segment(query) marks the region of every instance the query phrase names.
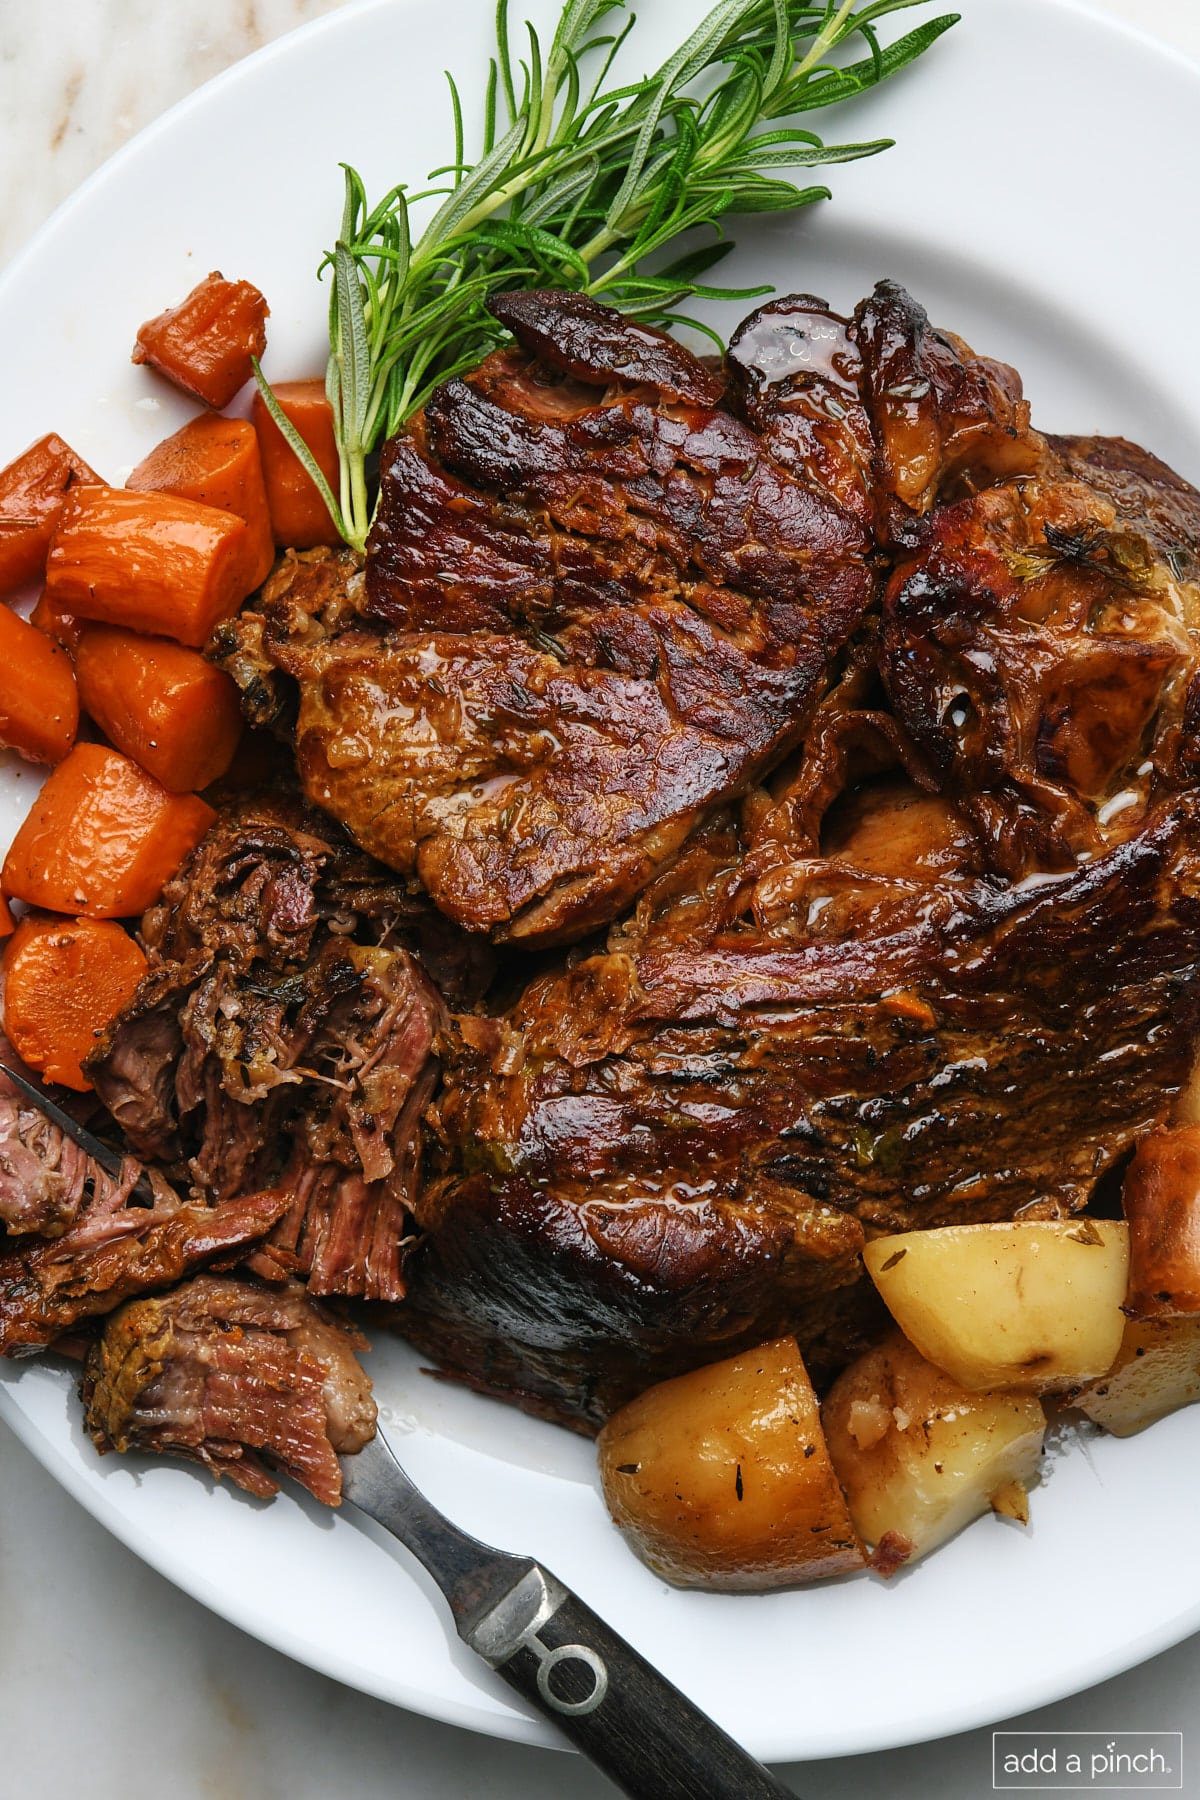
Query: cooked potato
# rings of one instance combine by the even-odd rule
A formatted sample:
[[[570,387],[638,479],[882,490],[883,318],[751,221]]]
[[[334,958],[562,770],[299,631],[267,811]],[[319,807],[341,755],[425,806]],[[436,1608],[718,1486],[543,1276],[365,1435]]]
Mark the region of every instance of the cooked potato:
[[[1122,1437],[1131,1435],[1183,1406],[1200,1400],[1200,1317],[1130,1321],[1115,1364],[1101,1379],[1069,1395],[1069,1402],[1111,1433]]]
[[[790,1337],[657,1385],[615,1413],[599,1437],[600,1473],[609,1510],[639,1556],[664,1578],[679,1585],[754,1591],[861,1569],[866,1561],[822,1437],[818,1404],[794,1339]]]
[[[932,1550],[989,1509],[1027,1523],[1027,1488],[1037,1473],[1046,1419],[1040,1402],[1032,1394],[969,1392],[923,1357],[897,1330],[844,1371],[822,1403],[822,1420],[833,1464],[846,1495],[852,1519],[861,1537],[876,1548],[871,1563],[884,1575]]]
[[[1127,1173],[1124,1186],[1124,1209],[1130,1233],[1129,1313],[1138,1317],[1165,1317],[1200,1313],[1200,1124],[1151,1132],[1141,1141]]]
[[[1016,1388],[1042,1392],[1061,1390],[1106,1373],[1118,1353],[1125,1321],[1121,1306],[1126,1294],[1129,1234],[1123,1221],[1077,1220],[969,1225],[900,1234],[872,1241],[864,1252],[865,1265],[897,1323],[921,1353],[971,1391]]]

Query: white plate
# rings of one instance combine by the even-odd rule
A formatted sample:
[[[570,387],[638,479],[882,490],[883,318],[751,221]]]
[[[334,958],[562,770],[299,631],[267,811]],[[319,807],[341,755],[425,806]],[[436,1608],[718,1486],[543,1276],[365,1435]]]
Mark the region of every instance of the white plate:
[[[389,1342],[372,1359],[389,1432],[414,1476],[466,1528],[508,1547],[536,1551],[741,1740],[769,1759],[828,1757],[925,1739],[1009,1715],[1113,1675],[1200,1627],[1200,1562],[1189,1554],[1200,1470],[1200,1408],[1171,1418],[1134,1442],[1099,1440],[1058,1460],[1034,1500],[1030,1532],[987,1519],[889,1588],[869,1578],[759,1599],[674,1593],[640,1567],[606,1521],[588,1443],[422,1376],[404,1346]],[[795,219],[744,225],[730,276],[821,292],[845,307],[885,273],[906,281],[939,321],[1020,367],[1043,427],[1130,435],[1200,480],[1200,336],[1193,323],[1198,258],[1192,173],[1200,164],[1200,77],[1191,65],[1063,0],[966,0],[964,23],[923,63],[855,108],[817,120],[829,137],[897,136],[887,156],[830,172],[836,200]],[[135,327],[214,268],[258,282],[272,303],[270,369],[282,377],[321,369],[325,302],[311,275],[340,214],[340,159],[360,167],[373,194],[447,156],[443,66],[481,68],[492,0],[368,0],[321,20],[236,67],[143,134],[65,205],[0,285],[0,336],[7,348],[0,463],[53,428],[113,482],[191,410],[127,359]],[[53,1474],[120,1539],[189,1592],[261,1639],[359,1688],[451,1722],[530,1742],[553,1741],[458,1644],[427,1582],[355,1521],[289,1498],[264,1508],[181,1467],[97,1458],[83,1439],[68,1371],[38,1363],[4,1367],[0,1412]],[[700,7],[695,0],[643,0],[639,38],[656,55]],[[29,803],[29,771],[0,777],[0,839]]]

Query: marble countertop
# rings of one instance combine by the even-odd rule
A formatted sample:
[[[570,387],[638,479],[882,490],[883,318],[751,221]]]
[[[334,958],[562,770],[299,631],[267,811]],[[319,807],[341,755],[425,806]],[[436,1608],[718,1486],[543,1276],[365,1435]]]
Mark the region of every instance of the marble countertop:
[[[302,1668],[211,1615],[141,1563],[83,1512],[0,1425],[0,1795],[82,1796],[84,1800],[152,1800],[166,1788],[174,1800],[313,1800],[348,1791],[358,1800],[555,1799],[567,1791],[582,1800],[616,1791],[580,1760],[477,1737],[388,1707]],[[26,0],[0,0],[0,165],[8,175],[0,218],[0,264],[8,260],[55,205],[126,138],[195,86],[262,43],[342,3],[337,0],[71,0],[35,8]],[[876,1793],[898,1800],[959,1800],[992,1792],[990,1730],[881,1755],[795,1766],[781,1773],[808,1800],[839,1800]],[[1063,1731],[1188,1730],[1200,1712],[1200,1636],[1117,1679],[1015,1722],[1009,1728]],[[1095,0],[1098,4],[1200,59],[1200,9],[1193,0]],[[1185,1792],[1200,1797],[1200,1775],[1188,1775],[1185,1749]]]

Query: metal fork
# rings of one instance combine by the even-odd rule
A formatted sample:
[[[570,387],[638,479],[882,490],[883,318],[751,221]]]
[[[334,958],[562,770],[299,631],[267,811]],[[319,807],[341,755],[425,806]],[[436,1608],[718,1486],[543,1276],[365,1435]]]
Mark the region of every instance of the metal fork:
[[[340,1458],[344,1496],[392,1534],[423,1564],[448,1601],[459,1637],[553,1723],[634,1800],[783,1800],[791,1793],[545,1567],[532,1558],[500,1551],[474,1538],[447,1519],[411,1481],[380,1434],[360,1451]]]
[[[557,1578],[534,1559],[500,1551],[468,1535],[435,1508],[408,1477],[380,1433],[363,1450],[340,1458],[344,1496],[398,1539],[424,1565],[448,1601],[459,1636],[529,1702],[538,1708],[634,1800],[789,1800],[790,1793]],[[122,1158],[61,1108],[40,1084],[1,1061],[0,1072],[115,1179],[120,1178]],[[153,1205],[150,1183],[143,1173],[129,1197]]]

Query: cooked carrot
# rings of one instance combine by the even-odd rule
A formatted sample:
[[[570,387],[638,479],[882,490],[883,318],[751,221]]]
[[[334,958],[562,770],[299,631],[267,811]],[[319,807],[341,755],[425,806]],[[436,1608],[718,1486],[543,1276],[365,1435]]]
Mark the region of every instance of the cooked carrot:
[[[174,384],[215,408],[225,407],[252,375],[251,357],[261,357],[266,345],[265,319],[270,314],[263,295],[248,281],[229,282],[218,272],[211,273],[178,305],[141,325],[131,360],[150,364]]]
[[[259,440],[269,508],[276,545],[298,549],[337,544],[340,540],[321,495],[271,417],[260,394],[255,394],[252,405],[252,418]],[[338,492],[339,466],[331,407],[326,397],[323,379],[276,383],[272,390],[282,409],[310,450],[335,496]]]
[[[80,482],[96,483],[100,477],[56,434],[45,435],[0,473],[0,594],[6,594],[42,576],[49,545],[70,488]]]
[[[151,451],[129,476],[126,485],[131,490],[164,492],[237,514],[247,523],[245,586],[247,593],[260,586],[272,568],[275,550],[256,432],[248,421],[229,419],[210,413],[197,416]]]
[[[195,795],[174,796],[125,756],[98,744],[80,743],[49,776],[9,849],[0,878],[4,894],[48,910],[97,918],[128,917],[142,913],[215,820],[213,809]]]
[[[72,492],[49,550],[45,586],[51,604],[78,617],[165,636],[199,649],[219,621],[232,615],[245,597],[247,524],[233,513],[163,493],[130,491],[87,485]]]
[[[16,922],[5,898],[0,894],[0,938],[8,937],[12,935],[16,928]]]
[[[173,793],[189,793],[206,787],[229,770],[242,732],[242,716],[235,682],[196,652],[166,639],[145,637],[117,627],[92,624],[84,630],[76,654],[76,673],[82,705],[114,745]]]
[[[16,750],[35,762],[54,764],[62,761],[75,741],[79,717],[79,699],[71,658],[63,647],[5,606],[0,604],[0,745]]]
[[[73,654],[85,627],[84,622],[59,608],[43,590],[30,615],[31,624]]]
[[[131,998],[147,968],[146,956],[131,936],[117,923],[86,918],[62,919],[38,914],[22,919],[4,953],[4,1032],[19,1057],[50,1080],[81,1092],[92,1088],[80,1065],[116,1014]]]

